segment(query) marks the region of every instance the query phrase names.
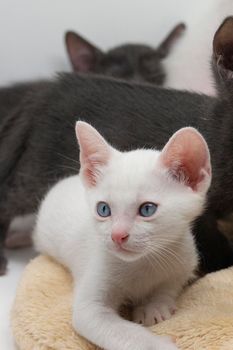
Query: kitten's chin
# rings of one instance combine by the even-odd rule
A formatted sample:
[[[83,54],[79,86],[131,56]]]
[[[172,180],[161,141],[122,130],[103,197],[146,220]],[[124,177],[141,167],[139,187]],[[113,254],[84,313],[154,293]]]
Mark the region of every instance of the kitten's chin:
[[[142,254],[138,252],[131,250],[128,249],[123,247],[117,246],[112,246],[112,247],[107,250],[109,250],[111,254],[115,256],[121,260],[128,262],[133,261],[135,261],[141,258],[142,256]]]

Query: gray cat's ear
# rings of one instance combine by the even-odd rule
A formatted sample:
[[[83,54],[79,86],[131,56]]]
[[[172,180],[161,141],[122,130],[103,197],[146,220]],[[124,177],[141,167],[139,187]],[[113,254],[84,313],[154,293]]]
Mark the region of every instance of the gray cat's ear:
[[[170,139],[163,149],[160,158],[163,165],[168,169],[169,173],[173,178],[191,188],[197,192],[206,192],[209,188],[211,177],[211,167],[209,150],[206,142],[200,133],[196,129],[189,127],[179,129]]]
[[[101,175],[102,168],[107,165],[110,159],[113,152],[113,149],[105,140],[99,133],[98,131],[89,124],[84,122],[78,121],[76,124],[76,136],[79,144],[80,150],[80,154],[81,174],[84,181],[87,186],[91,187],[96,185]]]
[[[233,15],[225,19],[216,32],[214,36],[213,43],[213,59],[215,64],[217,68],[217,72],[221,78],[229,79],[233,79]]]
[[[74,71],[87,73],[95,70],[96,65],[98,61],[102,56],[102,52],[97,48],[86,40],[76,33],[72,31],[65,32],[65,42],[68,55],[72,65]]]
[[[172,48],[175,43],[183,34],[186,28],[185,24],[184,23],[180,23],[174,27],[170,33],[169,31],[169,33],[158,47],[157,50],[161,58],[165,58],[170,52]]]

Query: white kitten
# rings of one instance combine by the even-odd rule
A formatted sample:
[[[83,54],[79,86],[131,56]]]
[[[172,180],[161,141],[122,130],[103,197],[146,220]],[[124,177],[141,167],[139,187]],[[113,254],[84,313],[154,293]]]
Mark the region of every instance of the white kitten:
[[[126,302],[134,305],[133,318],[135,322],[150,325],[169,318],[175,310],[175,300],[182,288],[192,276],[197,264],[197,254],[190,230],[191,222],[202,212],[206,192],[210,184],[211,172],[209,152],[206,143],[200,134],[193,128],[185,128],[175,133],[161,152],[150,150],[139,150],[122,153],[111,147],[94,128],[83,122],[77,122],[76,132],[80,148],[80,159],[81,165],[80,176],[74,176],[59,182],[48,194],[41,206],[34,235],[34,240],[38,250],[53,257],[68,267],[72,272],[75,284],[73,315],[73,324],[77,332],[102,348],[109,350],[173,350],[178,349],[169,338],[152,335],[148,330],[140,325],[123,319],[118,313],[120,306]]]

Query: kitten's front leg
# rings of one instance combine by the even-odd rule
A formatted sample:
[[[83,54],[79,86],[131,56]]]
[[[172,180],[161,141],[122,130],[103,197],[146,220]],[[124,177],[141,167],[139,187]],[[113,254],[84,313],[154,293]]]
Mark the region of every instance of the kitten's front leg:
[[[98,294],[90,298],[90,294],[88,291],[88,299],[87,296],[87,285],[78,289],[75,299],[73,314],[73,326],[78,333],[93,343],[106,350],[173,350],[177,350],[176,346],[169,337],[163,337],[154,335],[141,326],[121,318],[111,306],[105,304]]]
[[[144,305],[140,305],[136,307],[133,312],[133,321],[137,323],[142,324],[146,326],[151,326],[158,323],[168,319],[175,313],[176,309],[175,300],[180,288],[176,288],[170,285],[165,288],[161,288],[156,290],[154,295],[150,298],[148,300]]]

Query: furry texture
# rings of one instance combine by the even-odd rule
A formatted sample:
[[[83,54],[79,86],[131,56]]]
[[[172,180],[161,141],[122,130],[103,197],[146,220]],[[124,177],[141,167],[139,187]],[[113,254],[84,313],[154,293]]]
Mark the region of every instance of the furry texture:
[[[211,178],[211,168],[208,147],[201,135],[194,128],[183,128],[173,135],[161,152],[150,150],[138,150],[122,153],[111,147],[96,130],[86,123],[78,121],[76,129],[77,136],[80,147],[80,174],[63,180],[53,187],[43,201],[39,213],[34,235],[35,246],[42,253],[52,256],[70,269],[74,277],[75,286],[79,286],[78,291],[74,293],[73,318],[74,329],[92,342],[107,350],[128,350],[132,349],[159,350],[176,350],[175,345],[167,339],[153,336],[139,325],[124,320],[118,313],[122,305],[129,304],[133,307],[133,321],[149,326],[169,318],[175,310],[175,300],[184,285],[192,278],[197,265],[197,254],[190,226],[203,209],[206,193],[209,187]]]
[[[94,350],[98,349],[72,330],[72,320],[73,280],[69,272],[49,257],[39,256],[30,263],[25,270],[19,284],[12,311],[11,320],[13,332],[18,348],[22,350],[38,349],[43,350],[61,350],[65,349],[74,350]],[[179,350],[228,350],[233,348],[232,334],[233,330],[233,267],[219,272],[210,274],[199,280],[194,284],[186,289],[177,302],[178,309],[175,315],[170,319],[152,327],[152,332],[159,335],[169,335],[175,338]]]

